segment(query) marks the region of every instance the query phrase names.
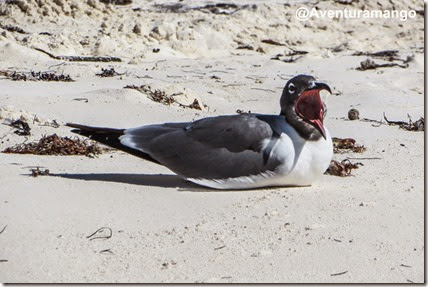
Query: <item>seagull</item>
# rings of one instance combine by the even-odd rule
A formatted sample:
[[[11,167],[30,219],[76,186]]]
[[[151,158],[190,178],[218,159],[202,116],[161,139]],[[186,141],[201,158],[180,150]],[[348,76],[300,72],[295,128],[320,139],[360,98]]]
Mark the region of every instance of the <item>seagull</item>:
[[[72,132],[83,136],[168,168],[181,177],[196,184],[215,189],[249,189],[273,186],[309,186],[321,176],[329,166],[333,153],[332,138],[323,123],[326,113],[326,106],[320,95],[320,90],[327,90],[331,95],[331,90],[327,84],[319,82],[311,75],[296,75],[285,84],[280,100],[280,115],[274,115],[247,113],[209,117],[190,122],[180,122],[148,125],[126,129],[95,127],[72,123],[65,124],[73,128]]]

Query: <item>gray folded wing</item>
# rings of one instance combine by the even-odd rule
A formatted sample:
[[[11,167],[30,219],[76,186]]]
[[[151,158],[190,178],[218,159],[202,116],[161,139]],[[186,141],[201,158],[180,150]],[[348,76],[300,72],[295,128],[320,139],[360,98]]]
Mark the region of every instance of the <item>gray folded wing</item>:
[[[125,130],[125,134],[119,138],[121,143],[126,146],[143,151],[176,173],[187,178],[217,179],[253,175],[269,170],[274,170],[280,163],[267,155],[271,151],[265,149],[272,144],[266,144],[266,140],[274,142],[277,136],[269,123],[269,117],[250,114],[240,114],[242,115],[222,116],[202,119],[191,123],[170,123],[146,126]]]

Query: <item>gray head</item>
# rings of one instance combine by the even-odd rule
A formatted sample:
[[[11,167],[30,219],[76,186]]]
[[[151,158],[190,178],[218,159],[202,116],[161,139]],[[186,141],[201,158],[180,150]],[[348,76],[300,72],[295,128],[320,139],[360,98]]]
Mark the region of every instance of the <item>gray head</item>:
[[[323,83],[317,82],[313,76],[307,75],[298,75],[288,81],[285,86],[280,100],[281,114],[286,116],[287,120],[296,124],[303,122],[312,126],[325,138],[326,136],[323,125],[323,121],[325,113],[325,105],[321,99],[319,92],[322,90],[326,90],[331,93],[331,90],[329,86]],[[310,127],[300,124],[304,128],[310,132]]]

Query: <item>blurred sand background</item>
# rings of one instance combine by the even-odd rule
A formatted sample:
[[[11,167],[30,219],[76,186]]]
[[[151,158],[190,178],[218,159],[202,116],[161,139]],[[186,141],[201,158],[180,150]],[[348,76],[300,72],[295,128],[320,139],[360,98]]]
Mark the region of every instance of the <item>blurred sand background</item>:
[[[351,137],[368,149],[364,153],[335,154],[335,159],[354,158],[364,164],[348,177],[325,176],[310,188],[275,188],[246,191],[217,191],[202,188],[179,179],[167,169],[117,151],[109,151],[93,158],[82,156],[43,156],[0,153],[0,281],[11,283],[72,282],[217,283],[281,282],[288,283],[387,283],[423,283],[424,276],[424,133],[409,131],[385,124],[379,125],[362,119],[382,120],[384,112],[389,119],[407,121],[407,113],[414,121],[424,115],[424,21],[422,1],[251,1],[134,1],[127,5],[105,4],[98,0],[0,1],[0,72],[0,151],[19,143],[37,141],[44,135],[72,136],[66,122],[122,128],[169,121],[188,121],[211,115],[234,114],[238,110],[275,114],[279,112],[279,98],[285,82],[296,74],[310,74],[333,87],[325,123],[333,136],[343,138]],[[416,17],[407,19],[321,19],[297,20],[294,13],[298,7],[316,8],[321,11],[340,9],[387,10],[416,10]],[[171,93],[181,93],[178,104],[164,105],[133,89],[123,89],[128,85],[145,85]],[[9,76],[14,72],[27,73],[31,71],[69,75],[74,82],[14,81]],[[121,62],[86,62],[55,59],[37,49],[59,56],[105,56],[121,58]],[[8,123],[19,118],[29,123],[32,135],[20,137]],[[356,69],[368,58],[379,64],[397,64],[397,66],[360,71]],[[395,57],[355,56],[356,52],[370,53],[397,49]],[[101,227],[111,228],[110,239],[86,238]],[[30,169],[37,166],[49,170],[52,176],[31,177]],[[359,109],[360,120],[351,121],[346,118],[349,108]],[[95,74],[113,68],[119,75],[101,78]],[[196,98],[203,110],[182,107],[192,103]]]

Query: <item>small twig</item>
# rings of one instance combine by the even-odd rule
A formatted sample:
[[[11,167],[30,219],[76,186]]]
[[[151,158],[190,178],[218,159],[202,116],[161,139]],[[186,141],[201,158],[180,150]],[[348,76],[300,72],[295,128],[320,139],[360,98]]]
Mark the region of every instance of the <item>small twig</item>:
[[[411,268],[411,266],[403,264],[400,264],[401,267]]]
[[[141,79],[141,78],[144,79],[152,79],[154,78],[148,75],[143,75],[145,76],[136,76],[136,78]]]
[[[89,99],[88,101],[88,98],[75,98],[71,100],[78,101],[83,101],[87,103],[88,103]]]
[[[218,250],[222,249],[226,247],[224,244],[223,246],[222,246],[215,248],[214,249],[214,250]]]
[[[378,124],[379,125],[374,125],[372,124],[373,127],[378,127],[384,124],[385,124],[382,120],[378,121],[379,120],[374,120],[366,118],[362,118],[364,119],[360,119],[360,121],[367,122],[373,122]]]
[[[0,234],[2,234],[6,228],[7,226],[6,224],[0,232]]]
[[[90,240],[99,239],[108,239],[112,237],[112,229],[108,227],[102,227],[100,228],[90,235],[85,238],[90,238]],[[108,233],[106,236],[103,236],[91,237],[98,233],[102,232],[107,229]]]
[[[348,271],[344,271],[345,272],[334,273],[330,275],[332,276],[337,276],[346,274]]]
[[[103,254],[107,254],[105,253],[111,254],[115,254],[111,251],[110,247],[109,249],[102,250],[98,253]]]
[[[260,90],[274,93],[276,92],[270,89],[256,88],[250,88],[253,90]]]
[[[246,84],[227,84],[222,86],[224,87],[237,86],[242,86]]]
[[[385,113],[383,113],[383,116],[386,122],[391,125],[404,125],[409,124],[403,121],[392,121],[388,120]]]
[[[278,46],[286,46],[286,44],[282,43],[279,42],[271,39],[263,39],[265,40],[261,40],[261,42],[266,44]]]
[[[0,262],[8,262],[8,260],[6,259],[0,259]]]
[[[213,71],[209,71],[209,73],[221,73],[232,74],[230,72],[219,70],[211,70]]]

